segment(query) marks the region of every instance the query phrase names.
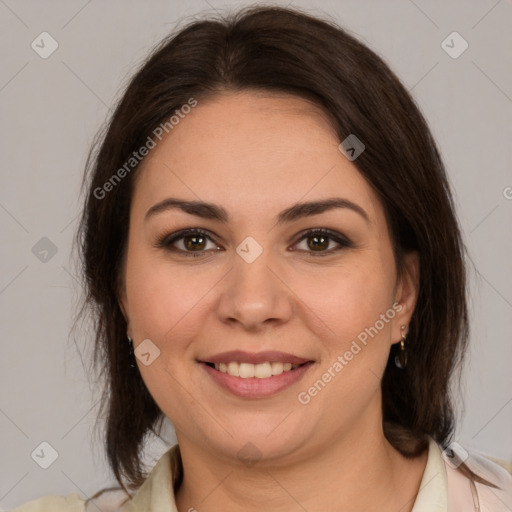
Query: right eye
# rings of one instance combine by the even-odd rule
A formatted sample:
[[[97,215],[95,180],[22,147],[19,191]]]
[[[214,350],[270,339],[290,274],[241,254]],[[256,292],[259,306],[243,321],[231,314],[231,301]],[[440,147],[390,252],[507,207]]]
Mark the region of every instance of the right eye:
[[[176,253],[182,254],[187,257],[202,257],[204,253],[212,250],[212,248],[208,249],[206,247],[209,241],[217,248],[213,248],[213,250],[219,250],[219,247],[215,244],[210,236],[207,232],[197,228],[191,228],[162,236],[157,242],[157,246]]]

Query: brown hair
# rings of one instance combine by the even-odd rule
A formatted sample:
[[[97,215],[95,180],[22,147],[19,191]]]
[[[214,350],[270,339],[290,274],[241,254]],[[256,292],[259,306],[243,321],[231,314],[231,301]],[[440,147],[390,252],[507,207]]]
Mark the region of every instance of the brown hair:
[[[126,337],[126,323],[117,300],[120,266],[126,246],[129,223],[129,209],[136,167],[99,199],[97,191],[113,176],[156,128],[192,97],[200,102],[223,91],[253,91],[286,93],[308,99],[323,109],[341,141],[354,133],[367,147],[354,163],[379,196],[387,214],[398,269],[401,273],[404,253],[417,250],[420,258],[420,283],[417,304],[407,336],[408,363],[405,369],[396,368],[394,346],[382,380],[384,432],[390,443],[406,457],[416,457],[428,447],[428,436],[447,447],[454,432],[454,411],[449,389],[452,374],[463,358],[468,338],[464,249],[445,170],[427,123],[406,89],[379,56],[331,21],[320,20],[294,8],[254,7],[241,10],[225,18],[194,21],[160,43],[129,83],[107,127],[89,157],[86,176],[87,194],[78,238],[85,275],[87,296],[83,309],[91,311],[95,322],[94,364],[99,378],[104,378],[101,411],[106,411],[106,450],[113,473],[122,487],[124,478],[132,490],[139,487],[147,476],[142,470],[141,459],[146,434],[158,432],[157,424],[164,416],[148,391],[138,371],[130,371],[131,358]]]

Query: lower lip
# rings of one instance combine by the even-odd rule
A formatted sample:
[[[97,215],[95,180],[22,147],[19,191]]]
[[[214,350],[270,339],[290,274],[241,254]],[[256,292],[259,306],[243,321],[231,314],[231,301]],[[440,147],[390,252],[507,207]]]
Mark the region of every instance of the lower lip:
[[[310,361],[293,370],[266,378],[242,378],[230,375],[215,369],[202,362],[200,364],[213,379],[218,384],[223,388],[240,397],[247,398],[261,398],[274,395],[300,380],[307,370],[314,364]]]

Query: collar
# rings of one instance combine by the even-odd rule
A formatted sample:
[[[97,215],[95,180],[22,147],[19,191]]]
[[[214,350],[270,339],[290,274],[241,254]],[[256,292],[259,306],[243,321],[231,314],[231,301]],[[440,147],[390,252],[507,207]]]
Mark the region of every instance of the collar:
[[[175,491],[181,482],[183,475],[183,469],[179,445],[175,443],[159,460],[152,470],[149,476],[130,501],[122,508],[122,512],[137,512],[149,510],[164,510],[170,512],[178,512],[175,500]],[[440,448],[434,440],[430,437],[427,462],[418,493],[412,512],[447,512],[447,480],[445,463],[442,457]],[[171,487],[168,482],[174,483]]]
[[[448,508],[447,477],[445,463],[442,457],[440,448],[433,438],[430,437],[427,462],[421,482],[419,490],[412,512],[447,512]]]
[[[137,491],[134,497],[122,508],[122,512],[159,511],[178,512],[175,500],[175,490],[181,482],[183,474],[183,470],[179,445],[175,443],[159,460],[150,473],[148,477],[142,485]],[[168,485],[170,481],[174,484],[172,486]]]

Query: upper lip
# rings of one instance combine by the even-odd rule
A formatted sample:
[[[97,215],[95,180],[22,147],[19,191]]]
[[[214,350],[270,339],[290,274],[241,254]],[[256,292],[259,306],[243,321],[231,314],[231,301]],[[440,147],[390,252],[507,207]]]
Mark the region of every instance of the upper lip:
[[[278,351],[265,351],[254,353],[252,353],[240,350],[235,350],[217,354],[203,358],[200,362],[220,363],[241,362],[256,364],[267,362],[277,362],[297,364],[301,364],[311,361],[308,359],[302,358],[291,354]]]

